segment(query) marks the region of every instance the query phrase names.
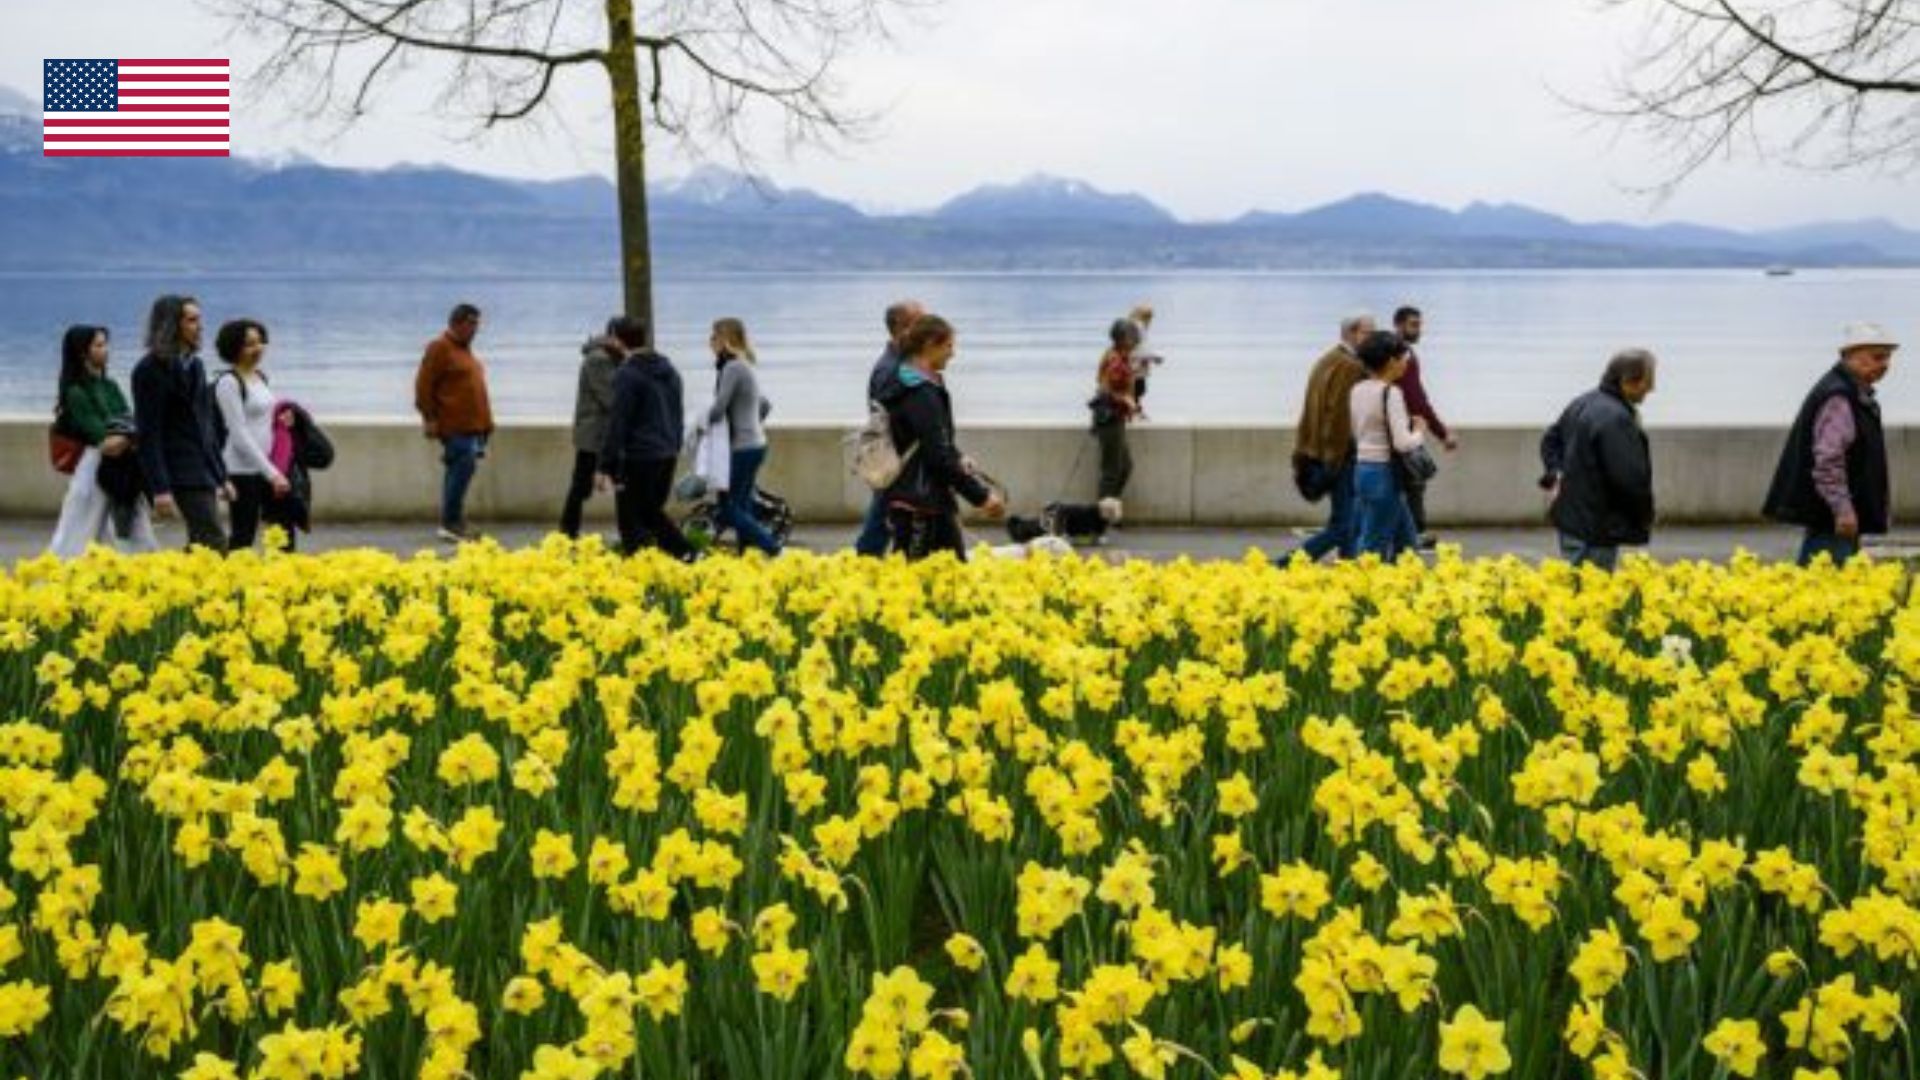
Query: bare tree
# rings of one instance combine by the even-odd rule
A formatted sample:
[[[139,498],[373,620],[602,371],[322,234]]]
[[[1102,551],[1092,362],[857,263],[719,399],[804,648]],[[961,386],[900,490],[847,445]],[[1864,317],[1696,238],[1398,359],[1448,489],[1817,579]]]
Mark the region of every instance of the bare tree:
[[[832,72],[838,59],[857,40],[886,35],[889,11],[928,0],[655,0],[420,0],[204,0],[244,34],[265,40],[270,50],[254,77],[293,95],[307,113],[351,123],[369,111],[382,88],[407,69],[439,60],[446,73],[439,104],[469,110],[480,129],[535,117],[548,102],[557,77],[575,67],[597,67],[605,72],[611,90],[625,308],[652,326],[652,268],[646,186],[649,127],[698,147],[719,145],[747,162],[746,126],[757,111],[778,120],[789,146],[853,137],[871,118],[849,110]]]
[[[1616,87],[1616,102],[1599,110],[1647,133],[1676,151],[1678,164],[1665,183],[1671,187],[1711,160],[1745,153],[1829,169],[1874,164],[1900,167],[1920,159],[1920,0],[1604,0],[1611,7],[1651,7],[1631,64]]]

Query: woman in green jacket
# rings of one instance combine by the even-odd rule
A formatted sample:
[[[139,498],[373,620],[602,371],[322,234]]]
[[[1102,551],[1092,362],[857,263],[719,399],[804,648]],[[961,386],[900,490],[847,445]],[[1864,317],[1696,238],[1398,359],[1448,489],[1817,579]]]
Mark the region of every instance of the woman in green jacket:
[[[55,424],[60,431],[87,444],[72,476],[49,549],[60,558],[77,558],[93,543],[108,544],[126,553],[158,550],[146,499],[138,480],[132,411],[122,391],[108,374],[109,336],[105,327],[70,326],[64,337]],[[122,474],[122,482],[111,482],[115,472]]]

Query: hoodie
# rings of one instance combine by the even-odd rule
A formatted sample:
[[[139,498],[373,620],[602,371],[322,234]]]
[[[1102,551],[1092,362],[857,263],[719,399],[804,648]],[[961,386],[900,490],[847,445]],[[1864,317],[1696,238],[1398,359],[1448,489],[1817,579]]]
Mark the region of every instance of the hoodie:
[[[628,464],[677,458],[684,430],[683,391],[680,376],[667,356],[652,352],[634,353],[620,366],[613,379],[613,402],[598,470],[617,477]]]
[[[889,412],[893,443],[903,454],[916,445],[918,449],[906,460],[899,476],[885,493],[886,503],[924,514],[949,514],[958,512],[956,493],[975,506],[985,503],[991,494],[985,484],[962,466],[962,456],[955,443],[950,395],[938,376],[928,376],[910,364],[900,364],[893,379],[886,381],[877,399]]]
[[[605,443],[609,417],[612,409],[614,377],[620,365],[620,354],[607,338],[597,338],[587,342],[582,348],[572,433],[574,449],[579,453],[600,454]]]

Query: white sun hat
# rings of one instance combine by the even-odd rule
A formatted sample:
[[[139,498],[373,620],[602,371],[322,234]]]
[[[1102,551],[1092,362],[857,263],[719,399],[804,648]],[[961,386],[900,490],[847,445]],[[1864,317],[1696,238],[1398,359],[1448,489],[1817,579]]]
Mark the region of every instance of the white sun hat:
[[[1856,348],[1867,347],[1881,347],[1898,348],[1898,342],[1880,325],[1869,322],[1860,322],[1847,325],[1845,332],[1845,337],[1840,347],[1840,352],[1844,353]]]

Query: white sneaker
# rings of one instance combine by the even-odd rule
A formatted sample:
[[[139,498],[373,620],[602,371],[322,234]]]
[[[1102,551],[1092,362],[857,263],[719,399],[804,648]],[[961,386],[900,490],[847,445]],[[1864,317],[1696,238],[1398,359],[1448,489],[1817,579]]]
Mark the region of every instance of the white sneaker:
[[[437,528],[436,535],[439,540],[446,543],[459,544],[468,538],[456,529],[443,525]]]

